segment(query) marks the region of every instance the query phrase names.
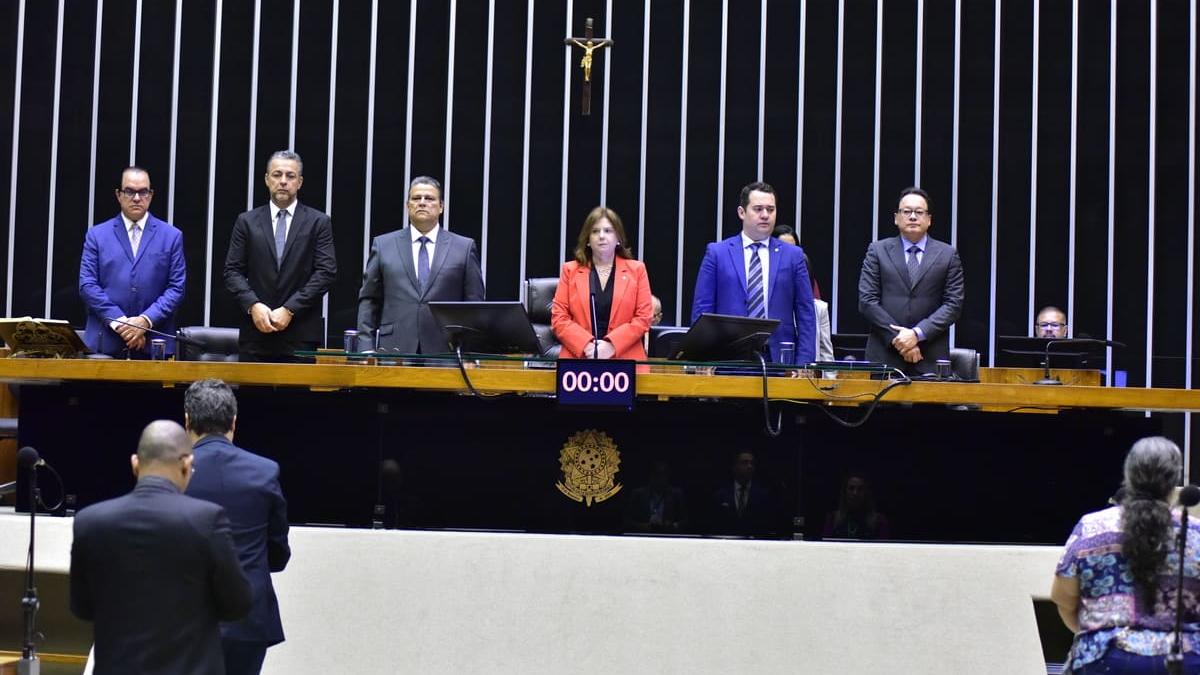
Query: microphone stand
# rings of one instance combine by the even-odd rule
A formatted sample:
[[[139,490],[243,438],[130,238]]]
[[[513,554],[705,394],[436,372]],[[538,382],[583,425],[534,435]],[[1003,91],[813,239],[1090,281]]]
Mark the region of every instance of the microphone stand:
[[[26,570],[26,589],[21,602],[23,612],[24,638],[22,649],[22,655],[17,668],[18,675],[40,675],[40,664],[37,654],[35,640],[35,629],[36,615],[40,606],[34,579],[35,525],[35,518],[39,493],[37,486],[37,465],[36,460],[29,466],[30,478],[29,489],[30,523],[29,546]]]
[[[1171,650],[1165,660],[1166,670],[1169,675],[1183,675],[1184,671],[1182,636],[1183,620],[1183,586],[1186,546],[1188,527],[1188,508],[1200,502],[1200,487],[1188,485],[1181,490],[1177,501],[1182,507],[1181,513],[1180,530],[1177,540],[1178,566],[1176,596],[1176,612],[1174,630],[1174,638]]]
[[[593,344],[594,348],[593,355],[593,359],[598,359],[598,347],[600,340],[598,334],[598,323],[596,313],[596,294],[593,290],[590,295],[591,315],[591,326],[593,334]]]
[[[182,335],[181,331],[176,331],[175,335],[156,330],[152,328],[143,327],[133,323],[114,318],[104,317],[104,321],[110,323],[115,323],[139,329],[156,336],[167,339],[172,339],[179,343],[195,346],[201,346],[200,342]]]
[[[1052,346],[1060,344],[1071,345],[1103,345],[1107,347],[1125,347],[1125,344],[1117,341],[1104,340],[1092,338],[1061,338],[1048,340],[1046,344],[1043,363],[1044,371],[1044,377],[1034,382],[1035,385],[1062,385],[1063,383],[1059,378],[1051,374],[1049,358]],[[1086,352],[1080,352],[1079,356],[1086,355]]]

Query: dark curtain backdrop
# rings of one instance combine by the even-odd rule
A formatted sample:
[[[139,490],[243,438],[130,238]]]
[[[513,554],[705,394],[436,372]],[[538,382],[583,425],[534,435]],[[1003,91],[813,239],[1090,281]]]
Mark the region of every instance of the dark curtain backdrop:
[[[270,152],[291,146],[306,159],[302,201],[333,214],[340,276],[329,298],[329,334],[351,326],[368,239],[404,225],[405,178],[431,173],[447,185],[447,226],[480,243],[490,299],[517,299],[525,277],[556,275],[589,208],[603,201],[621,214],[670,321],[686,321],[699,259],[707,242],[736,232],[739,187],[761,177],[777,188],[781,222],[797,224],[839,333],[863,332],[855,301],[859,266],[868,241],[894,232],[890,216],[899,189],[917,182],[933,194],[935,236],[955,242],[964,260],[969,294],[954,340],[994,357],[996,335],[1029,333],[1032,309],[1051,303],[1067,309],[1075,332],[1125,341],[1113,362],[1133,386],[1189,386],[1195,332],[1192,215],[1196,195],[1190,170],[1195,39],[1192,2],[1067,2],[950,0],[698,2],[683,0],[524,2],[214,0],[68,2],[0,0],[0,243],[0,278],[8,315],[45,315],[84,322],[76,287],[78,257],[86,227],[118,211],[112,192],[122,167],[133,162],[149,169],[156,189],[152,211],[184,229],[189,278],[180,324],[231,325],[238,310],[220,280],[228,239],[236,214],[267,199],[261,176]],[[580,53],[561,46],[565,34],[581,35],[585,16],[617,44],[596,57],[590,118],[579,115]],[[1183,441],[1184,422],[1176,418],[1168,426]]]

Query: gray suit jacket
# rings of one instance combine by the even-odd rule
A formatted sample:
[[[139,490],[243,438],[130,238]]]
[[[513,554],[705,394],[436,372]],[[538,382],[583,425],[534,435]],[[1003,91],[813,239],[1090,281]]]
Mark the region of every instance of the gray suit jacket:
[[[449,350],[445,335],[436,323],[428,306],[429,301],[480,301],[484,299],[484,284],[474,240],[447,231],[444,227],[439,231],[433,257],[430,262],[430,280],[423,290],[419,288],[412,251],[411,225],[400,230],[381,235],[373,240],[359,296],[358,331],[368,346],[372,335],[378,330],[378,349],[390,349],[405,353],[441,353]]]
[[[870,361],[883,362],[911,373],[933,372],[936,359],[949,359],[949,328],[960,316],[964,295],[964,277],[961,262],[956,250],[945,243],[929,237],[921,265],[915,278],[910,280],[900,235],[871,243],[868,247],[859,279],[859,310],[870,325],[865,357]],[[890,324],[921,329],[926,338],[919,344],[924,359],[916,364],[907,364],[890,343],[897,333],[890,328]]]

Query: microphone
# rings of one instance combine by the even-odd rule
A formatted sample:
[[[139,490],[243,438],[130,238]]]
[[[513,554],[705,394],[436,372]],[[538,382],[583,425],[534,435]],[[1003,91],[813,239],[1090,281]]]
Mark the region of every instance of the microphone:
[[[1192,485],[1187,485],[1180,490],[1177,501],[1179,505],[1186,507],[1191,507],[1200,504],[1200,486]]]
[[[37,450],[32,447],[26,446],[21,448],[18,452],[17,458],[19,466],[32,469],[37,467],[46,465],[45,460],[41,459]]]
[[[593,345],[594,347],[593,358],[598,359],[598,345],[600,340],[598,334],[598,325],[596,311],[596,294],[593,290],[590,295],[591,315],[591,320],[593,336]]]
[[[1188,530],[1188,507],[1194,506],[1200,502],[1200,488],[1195,485],[1187,485],[1180,490],[1177,503],[1185,508],[1181,508],[1180,529],[1177,539],[1177,549],[1178,561],[1176,599],[1176,613],[1174,625],[1174,637],[1171,648],[1165,660],[1166,669],[1171,675],[1184,673],[1182,636],[1183,612],[1183,588],[1186,545]]]
[[[103,320],[109,323],[116,323],[127,326],[137,328],[156,336],[163,338],[176,340],[177,342],[199,347],[200,343],[192,339],[182,335],[180,331],[176,331],[175,335],[156,330],[152,328],[146,328],[117,318],[103,317]]]
[[[1062,385],[1061,381],[1055,376],[1051,375],[1049,358],[1054,345],[1101,345],[1107,347],[1125,348],[1125,344],[1120,341],[1099,339],[1088,337],[1080,337],[1078,338],[1059,338],[1047,340],[1043,362],[1044,370],[1043,378],[1033,383],[1039,385]]]

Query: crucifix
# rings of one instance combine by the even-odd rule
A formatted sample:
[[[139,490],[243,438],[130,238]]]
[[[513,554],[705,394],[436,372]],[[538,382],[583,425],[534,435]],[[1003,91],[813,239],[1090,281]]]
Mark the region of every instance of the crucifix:
[[[584,37],[566,37],[563,45],[582,48],[584,53],[579,66],[583,70],[584,76],[581,91],[581,115],[590,116],[591,102],[591,73],[593,61],[593,52],[598,49],[602,49],[614,45],[613,40],[605,38],[595,38],[593,30],[593,19],[589,17],[585,23]]]

